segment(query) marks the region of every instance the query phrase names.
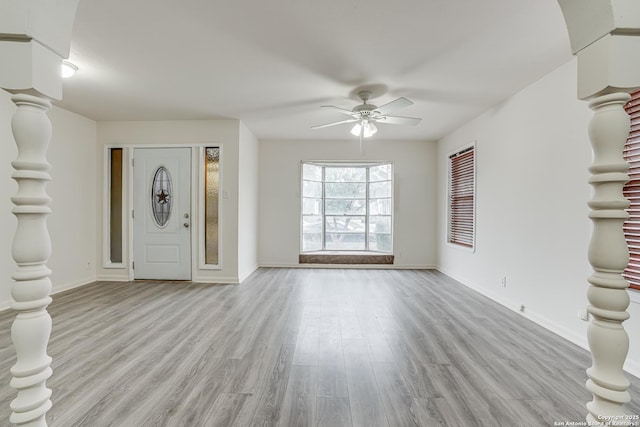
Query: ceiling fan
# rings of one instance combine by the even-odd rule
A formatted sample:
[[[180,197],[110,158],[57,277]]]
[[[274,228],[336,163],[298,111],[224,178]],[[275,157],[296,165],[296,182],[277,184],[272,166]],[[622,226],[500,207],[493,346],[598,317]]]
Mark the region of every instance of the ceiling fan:
[[[421,120],[420,118],[406,117],[389,115],[387,113],[413,105],[413,102],[403,97],[398,98],[390,102],[379,107],[367,103],[372,93],[369,91],[360,91],[357,95],[364,102],[350,110],[331,105],[324,105],[323,108],[331,108],[352,118],[321,125],[313,126],[312,129],[318,129],[348,123],[356,123],[351,130],[352,135],[367,138],[373,136],[377,131],[376,123],[383,123],[410,126],[416,126]]]

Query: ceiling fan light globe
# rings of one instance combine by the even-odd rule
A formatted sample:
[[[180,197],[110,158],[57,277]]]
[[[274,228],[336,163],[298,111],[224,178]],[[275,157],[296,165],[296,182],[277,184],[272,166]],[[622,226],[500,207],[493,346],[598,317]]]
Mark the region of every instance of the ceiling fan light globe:
[[[360,135],[362,130],[362,126],[360,123],[356,123],[351,130],[351,134],[355,136],[359,136]]]
[[[377,134],[377,128],[374,123],[370,122],[366,122],[363,127],[363,137],[367,138],[373,136],[376,132]]]

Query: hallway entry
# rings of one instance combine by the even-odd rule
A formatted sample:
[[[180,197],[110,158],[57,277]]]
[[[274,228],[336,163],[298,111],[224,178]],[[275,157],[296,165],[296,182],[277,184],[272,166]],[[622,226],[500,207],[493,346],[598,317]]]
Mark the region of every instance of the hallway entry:
[[[191,148],[136,148],[134,152],[133,195],[133,255],[135,279],[181,280],[191,280]]]

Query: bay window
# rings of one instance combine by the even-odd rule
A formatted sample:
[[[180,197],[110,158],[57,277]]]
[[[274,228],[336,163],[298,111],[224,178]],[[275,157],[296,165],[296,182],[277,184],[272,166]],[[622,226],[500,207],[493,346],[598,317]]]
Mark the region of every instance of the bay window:
[[[393,168],[391,163],[335,163],[303,162],[302,167],[302,225],[301,248],[302,252],[319,251],[355,251],[392,253],[393,195]]]

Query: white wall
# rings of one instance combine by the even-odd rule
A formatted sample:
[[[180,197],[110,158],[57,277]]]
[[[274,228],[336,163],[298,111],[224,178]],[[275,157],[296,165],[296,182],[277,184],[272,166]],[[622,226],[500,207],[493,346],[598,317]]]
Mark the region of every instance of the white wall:
[[[436,262],[436,146],[433,142],[364,140],[364,156],[361,157],[358,140],[354,138],[343,141],[260,141],[259,175],[260,179],[259,262],[261,266],[297,266],[300,247],[300,162],[310,160],[369,160],[392,161],[394,165],[395,192],[394,237],[395,268],[432,268]]]
[[[586,322],[579,319],[577,313],[587,305],[586,292],[588,285],[586,279],[591,272],[586,256],[591,227],[587,205],[591,192],[587,182],[591,153],[586,127],[592,115],[586,103],[576,100],[576,62],[571,61],[441,140],[438,146],[439,215],[438,226],[438,266],[440,270],[512,309],[525,305],[524,315],[586,348]],[[474,140],[477,144],[477,189],[476,252],[468,253],[447,244],[445,223],[447,155],[459,147]],[[629,310],[633,318],[624,324],[631,337],[631,351],[627,369],[640,375],[640,304],[633,302]],[[506,289],[500,284],[503,275],[508,279]]]
[[[239,175],[238,214],[238,277],[241,282],[258,268],[258,263],[258,186],[258,163],[259,151],[258,140],[245,125],[241,123],[239,138],[239,164],[238,171]]]
[[[98,122],[98,146],[96,175],[99,181],[98,204],[99,212],[96,226],[98,235],[97,249],[100,261],[97,272],[98,278],[106,280],[129,280],[128,262],[125,269],[103,269],[102,231],[103,193],[102,188],[104,147],[109,145],[132,146],[194,145],[201,144],[213,144],[222,146],[221,174],[221,195],[223,191],[229,197],[220,199],[221,220],[220,225],[220,251],[221,269],[215,270],[196,269],[192,277],[193,281],[238,282],[238,188],[239,120],[187,120],[183,121],[132,122]],[[193,236],[197,236],[199,231],[197,211],[192,213]],[[128,260],[128,251],[122,255]],[[198,253],[192,254],[197,260]],[[126,205],[125,212],[131,209]]]
[[[51,205],[53,212],[48,218],[48,226],[52,242],[52,255],[47,264],[52,271],[53,293],[95,280],[96,246],[95,234],[96,208],[95,204],[96,180],[94,170],[96,131],[96,122],[53,106],[49,114],[53,130],[52,138],[48,152],[48,160],[52,165],[52,180],[47,187],[47,191],[52,200]],[[11,256],[11,246],[17,222],[11,211],[13,206],[9,198],[17,192],[17,184],[10,178],[13,171],[10,163],[18,153],[9,125],[15,108],[7,92],[0,90],[0,187],[3,199],[0,203],[0,271],[2,282],[0,289],[0,309],[8,308],[11,302],[10,289],[13,282],[10,277],[16,268]]]
[[[96,194],[98,183],[94,167],[96,155],[97,125],[94,121],[54,106],[49,115],[53,125],[53,134],[48,156],[49,161],[52,165],[52,181],[48,188],[48,193],[52,199],[51,206],[53,211],[48,221],[52,242],[52,255],[50,259],[54,292],[69,287],[85,284],[96,280],[96,270],[97,260],[95,227],[97,215]]]

